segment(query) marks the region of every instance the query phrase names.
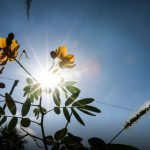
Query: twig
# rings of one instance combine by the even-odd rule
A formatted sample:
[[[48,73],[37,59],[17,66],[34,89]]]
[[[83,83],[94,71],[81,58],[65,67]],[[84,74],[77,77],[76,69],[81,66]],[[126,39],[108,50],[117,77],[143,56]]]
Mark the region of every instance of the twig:
[[[28,132],[23,128],[20,126],[21,130],[22,130],[29,136],[33,138],[35,138],[39,140],[43,141],[43,139],[34,135],[33,135]]]
[[[45,150],[48,150],[47,143],[46,145],[45,137],[44,124],[44,115],[46,114],[43,113],[41,105],[42,97],[40,97],[40,102],[39,106],[41,111],[41,128],[43,139],[44,146]]]
[[[23,117],[16,116],[6,115],[2,115],[1,113],[1,116],[10,117],[12,118],[15,117],[19,119],[23,119]],[[40,123],[32,120],[29,120],[32,122],[36,124],[41,125]]]
[[[68,120],[65,126],[65,128],[67,128],[69,124],[69,122]],[[69,118],[70,121],[71,118],[73,113],[71,108],[70,120]]]
[[[18,60],[14,58],[14,59],[20,66],[32,79],[37,82],[38,82],[30,73]]]
[[[118,132],[110,141],[109,144],[113,143],[111,142],[113,141],[126,129],[124,128]]]
[[[22,105],[25,103],[14,100],[14,102]],[[31,104],[31,106],[36,107],[40,106],[39,105]],[[4,95],[0,94],[1,97],[6,97]],[[1,102],[5,102],[5,100],[1,100],[3,101],[0,101]]]

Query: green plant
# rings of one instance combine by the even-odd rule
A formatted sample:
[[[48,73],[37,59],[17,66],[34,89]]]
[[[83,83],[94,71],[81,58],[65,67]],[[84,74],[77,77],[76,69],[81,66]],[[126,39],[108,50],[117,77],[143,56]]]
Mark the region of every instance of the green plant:
[[[79,112],[91,116],[95,116],[95,113],[100,113],[101,111],[97,108],[90,104],[95,100],[92,98],[88,98],[80,99],[79,97],[81,90],[75,86],[76,82],[72,81],[66,81],[61,75],[61,71],[66,68],[72,68],[76,65],[74,63],[76,58],[71,54],[67,54],[67,50],[66,46],[59,46],[56,50],[51,52],[50,55],[53,60],[53,63],[49,70],[46,72],[46,76],[43,76],[39,78],[32,75],[21,63],[17,58],[18,50],[20,46],[14,38],[13,33],[10,33],[7,38],[0,38],[0,46],[1,50],[0,55],[0,63],[4,68],[8,61],[14,61],[30,76],[26,80],[26,84],[24,88],[24,99],[25,99],[24,103],[15,100],[11,95],[18,81],[15,82],[12,88],[12,92],[0,96],[6,99],[3,100],[4,106],[0,108],[0,114],[1,116],[0,125],[4,124],[8,118],[11,118],[8,124],[8,128],[7,129],[8,133],[12,131],[16,126],[18,122],[21,129],[25,134],[19,138],[24,138],[28,136],[32,137],[34,141],[38,142],[38,140],[42,141],[44,146],[45,150],[48,150],[48,145],[51,145],[52,149],[74,149],[85,148],[82,144],[82,138],[76,136],[70,133],[68,126],[71,121],[73,115],[81,125],[85,126],[84,122],[80,116]],[[57,114],[62,113],[66,121],[66,125],[60,129],[53,135],[46,135],[44,127],[44,117],[53,111]],[[30,127],[31,123],[37,124],[41,129],[42,137],[40,137],[33,135],[26,130],[26,128]],[[54,106],[48,110],[42,105],[43,97],[44,94],[48,94],[54,102]],[[16,116],[17,108],[16,103],[21,104],[21,116]],[[36,121],[34,121],[27,116],[30,111],[33,111]],[[5,113],[5,109],[6,105],[12,115],[8,115]],[[61,97],[63,93],[66,98],[65,102],[66,103],[62,104],[62,99]],[[52,86],[52,81],[55,81]],[[53,79],[49,81],[49,78]]]

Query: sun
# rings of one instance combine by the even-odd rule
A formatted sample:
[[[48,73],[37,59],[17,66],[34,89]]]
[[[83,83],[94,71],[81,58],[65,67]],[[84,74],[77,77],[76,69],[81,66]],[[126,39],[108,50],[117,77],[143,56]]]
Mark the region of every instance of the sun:
[[[58,74],[50,72],[50,71],[45,70],[41,70],[36,77],[37,81],[41,84],[42,89],[46,89],[44,88],[49,89],[53,90],[56,86],[57,87],[60,82],[61,82],[61,78]]]

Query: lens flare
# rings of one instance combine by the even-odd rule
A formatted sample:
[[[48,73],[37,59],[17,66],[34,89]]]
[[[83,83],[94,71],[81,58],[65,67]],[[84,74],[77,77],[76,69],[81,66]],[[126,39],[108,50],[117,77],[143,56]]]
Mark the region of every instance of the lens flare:
[[[48,72],[47,70],[44,70],[40,71],[40,72],[36,77],[36,78],[41,85],[42,89],[46,89],[44,88],[48,89],[51,88],[49,89],[54,89],[61,81],[61,77],[57,74],[51,73],[53,72]]]

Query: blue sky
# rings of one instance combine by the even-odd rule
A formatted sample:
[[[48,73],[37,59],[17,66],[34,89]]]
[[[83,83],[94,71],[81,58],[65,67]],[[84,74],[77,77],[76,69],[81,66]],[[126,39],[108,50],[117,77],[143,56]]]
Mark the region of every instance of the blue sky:
[[[133,109],[135,111],[144,103],[150,99],[150,72],[149,68],[150,64],[150,44],[149,40],[150,36],[150,2],[145,0],[88,0],[58,0],[54,1],[48,0],[32,0],[31,7],[30,18],[29,22],[25,14],[25,1],[15,0],[0,0],[0,36],[5,37],[10,32],[15,33],[15,36],[21,46],[20,51],[26,49],[30,60],[22,59],[22,63],[33,73],[34,68],[38,68],[38,58],[43,66],[50,62],[49,51],[54,50],[61,44],[65,44],[68,46],[69,52],[75,54],[77,67],[73,72],[73,76],[78,82],[78,86],[82,89],[81,97],[92,97],[99,101]],[[97,115],[97,117],[90,117],[82,116],[86,123],[86,127],[81,127],[74,118],[70,128],[75,134],[85,137],[97,136],[103,138],[107,143],[115,133],[121,129],[123,124],[134,112],[119,109],[96,103],[94,104],[101,109],[102,113]],[[150,137],[147,131],[149,128],[149,116],[147,115],[132,127],[121,135],[115,142],[118,143],[124,143],[133,145],[145,150],[149,148],[148,141],[142,139],[149,139]],[[19,79],[25,81],[24,77],[28,77],[14,62],[7,65],[3,76]],[[14,93],[14,97],[18,98],[22,97],[20,88],[24,88],[21,82],[18,87],[19,94]],[[58,116],[54,116],[59,119],[55,120],[57,124],[62,121]],[[2,92],[8,91],[11,87],[7,86]],[[54,124],[50,124],[54,131],[55,128]],[[11,86],[12,82],[4,81]]]

